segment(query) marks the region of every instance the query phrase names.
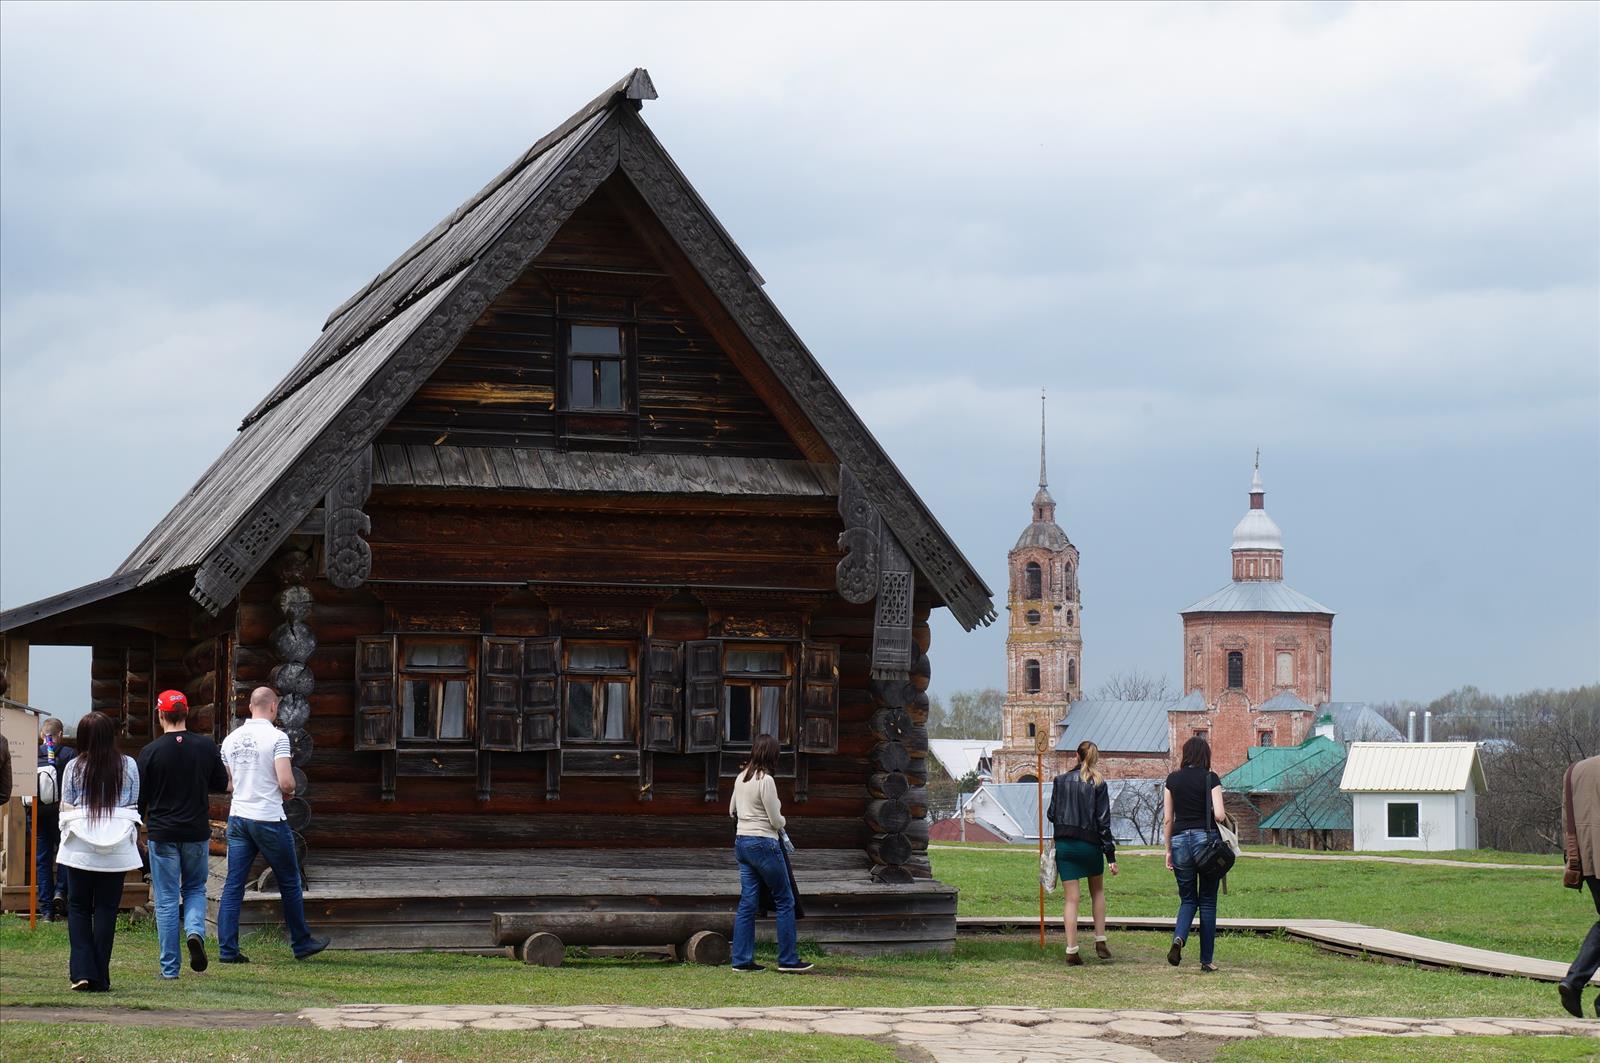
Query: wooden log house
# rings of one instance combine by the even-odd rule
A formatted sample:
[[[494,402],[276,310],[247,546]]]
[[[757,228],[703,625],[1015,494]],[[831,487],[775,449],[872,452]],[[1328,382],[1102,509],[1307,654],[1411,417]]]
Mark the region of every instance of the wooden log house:
[[[0,630],[13,643],[90,645],[92,708],[117,716],[130,752],[154,734],[153,692],[184,688],[200,729],[226,734],[257,684],[278,689],[299,788],[287,811],[304,847],[311,920],[344,947],[484,947],[494,913],[642,908],[727,911],[737,890],[726,804],[754,733],[775,732],[783,747],[780,786],[812,915],[802,934],[843,949],[942,948],[954,941],[954,892],[930,876],[924,791],[930,610],[945,606],[966,629],[993,619],[989,591],[762,290],[762,280],[637,114],[656,91],[636,69],[537,143],[332,313],[310,351],[248,415],[231,445],[110,578],[0,615]],[[245,925],[277,918],[269,882],[247,900]]]

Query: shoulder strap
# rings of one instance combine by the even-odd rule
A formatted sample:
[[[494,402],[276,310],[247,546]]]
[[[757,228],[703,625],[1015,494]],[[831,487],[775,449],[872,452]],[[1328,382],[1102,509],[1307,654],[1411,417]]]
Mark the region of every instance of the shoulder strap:
[[[1576,837],[1576,827],[1573,806],[1572,775],[1575,765],[1570,763],[1564,774],[1563,784],[1564,792],[1564,823],[1566,834]]]

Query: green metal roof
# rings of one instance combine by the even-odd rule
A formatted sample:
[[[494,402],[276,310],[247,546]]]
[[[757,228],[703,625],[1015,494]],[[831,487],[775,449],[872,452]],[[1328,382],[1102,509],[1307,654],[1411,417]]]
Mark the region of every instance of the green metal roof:
[[[1279,829],[1298,830],[1353,830],[1352,799],[1339,789],[1341,768],[1324,773],[1279,809],[1260,821],[1259,828],[1263,830]]]
[[[1225,790],[1238,793],[1270,793],[1296,791],[1306,787],[1310,782],[1331,772],[1336,788],[1347,753],[1342,743],[1322,736],[1313,736],[1300,745],[1291,747],[1251,747],[1246,761],[1221,779]]]

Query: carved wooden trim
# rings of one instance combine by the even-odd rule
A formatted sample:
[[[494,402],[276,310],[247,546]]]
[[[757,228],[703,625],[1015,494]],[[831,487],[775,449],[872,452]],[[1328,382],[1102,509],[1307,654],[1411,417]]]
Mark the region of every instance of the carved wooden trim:
[[[839,510],[847,529],[839,538],[840,547],[848,551],[835,570],[840,596],[859,604],[876,598],[871,671],[872,679],[884,681],[906,680],[915,654],[911,629],[915,576],[908,554],[875,507],[851,467],[840,466]]]
[[[989,594],[885,456],[875,440],[759,286],[648,129],[632,114],[620,113],[614,118],[621,132],[621,167],[701,276],[845,465],[852,468],[888,523],[899,532],[906,551],[941,594],[954,616],[968,629],[996,618]]]
[[[370,446],[364,449],[338,479],[325,498],[324,555],[328,581],[340,589],[352,589],[364,583],[371,575],[372,552],[364,537],[371,532],[371,519],[362,509],[372,489],[372,450]]]
[[[491,302],[522,274],[567,219],[617,167],[619,153],[615,114],[597,130],[460,279],[444,282],[455,287],[362,387],[339,414],[204,561],[189,594],[213,615],[232,599],[318,500],[327,494],[341,474],[438,367]]]

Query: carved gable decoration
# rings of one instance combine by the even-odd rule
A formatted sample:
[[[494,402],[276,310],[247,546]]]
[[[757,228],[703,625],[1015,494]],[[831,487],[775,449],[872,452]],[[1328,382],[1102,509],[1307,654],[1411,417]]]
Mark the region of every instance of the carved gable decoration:
[[[378,435],[439,367],[494,300],[526,273],[563,224],[613,175],[623,175],[749,346],[785,390],[808,427],[852,474],[873,519],[849,518],[851,567],[842,571],[841,591],[853,600],[879,603],[873,667],[885,675],[902,675],[912,655],[908,631],[915,569],[965,628],[993,621],[991,594],[761,289],[762,280],[635,112],[642,101],[656,96],[641,69],[629,74],[539,142],[331,315],[312,348],[246,420],[233,444],[124,563],[118,574],[138,573],[140,586],[179,571],[194,571],[190,595],[213,614],[226,606],[320,502],[327,505],[326,541],[330,580],[354,587],[371,576],[362,503],[370,480],[370,448]],[[558,288],[584,265],[576,263],[547,277]]]

